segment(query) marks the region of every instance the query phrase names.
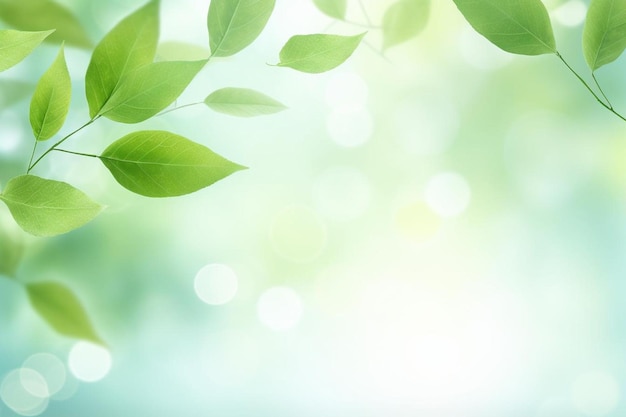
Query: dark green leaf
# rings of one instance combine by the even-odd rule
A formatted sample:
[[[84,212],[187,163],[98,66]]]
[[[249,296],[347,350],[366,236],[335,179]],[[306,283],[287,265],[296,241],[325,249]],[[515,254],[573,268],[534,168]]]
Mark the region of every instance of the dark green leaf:
[[[383,48],[385,49],[404,42],[418,35],[425,27],[428,21],[430,9],[430,0],[401,0],[390,6],[385,13],[382,24],[383,36]]]
[[[153,0],[118,23],[103,39],[95,48],[88,67],[85,79],[87,100],[89,105],[90,117],[94,118],[101,110],[118,87],[123,76],[132,71],[149,64],[154,60],[157,46],[159,29],[159,13],[158,2]]]
[[[166,131],[142,131],[129,134],[115,142],[105,150],[100,159],[122,186],[135,193],[150,197],[168,197],[192,193],[244,168],[218,155],[207,148],[185,138]]]
[[[511,53],[527,55],[536,55],[552,53],[556,53],[556,46],[550,19],[547,11],[541,0],[453,0],[460,11],[475,30],[501,49]]]
[[[95,330],[84,308],[74,293],[62,284],[54,282],[39,282],[26,284],[26,290],[30,301],[33,307],[44,320],[54,329],[59,333],[66,336],[91,341],[101,345],[105,344]]]
[[[593,71],[617,59],[623,52],[626,48],[626,2],[622,0],[592,0],[588,10],[586,21],[583,33],[583,50],[585,59],[589,67]]]
[[[213,57],[223,57],[230,56],[240,51],[252,43],[261,33],[270,17],[274,8],[275,0],[211,0],[207,20],[211,52]]]
[[[90,221],[100,213],[103,208],[79,190],[66,183],[42,178],[31,175],[23,175],[9,180],[4,191],[0,196],[0,200],[4,201],[18,225],[25,231],[38,236],[52,236],[62,234],[78,228]]]
[[[331,70],[344,62],[350,57],[365,35],[365,33],[359,35],[351,36],[329,35],[324,34],[298,35],[291,37],[280,52],[280,61],[277,66],[291,67],[290,68],[309,73],[319,73]]]
[[[65,60],[63,47],[62,46],[56,59],[48,70],[42,77],[38,83],[31,101],[30,110],[30,122],[36,140],[41,141],[47,140],[57,133],[63,125],[69,110],[71,95],[71,81]]]
[[[126,74],[115,91],[99,113],[112,120],[125,123],[137,123],[152,117],[175,101],[202,68],[207,61],[169,61],[159,62],[147,65]]]
[[[64,41],[68,44],[80,47],[90,48],[92,43],[84,29],[76,17],[67,9],[61,5],[51,0],[0,0],[0,18],[10,25],[21,30],[38,31],[54,29],[56,30],[50,37],[45,40],[60,43]]]
[[[313,0],[318,9],[327,15],[334,18],[342,20],[345,19],[347,8],[347,0]]]
[[[251,89],[237,88],[228,87],[230,88],[223,88],[212,93],[205,99],[204,103],[210,108],[215,111],[235,116],[244,117],[251,117],[276,113],[286,109],[286,106],[266,95]]]
[[[20,62],[30,54],[46,37],[50,35],[53,31],[34,32],[26,32],[14,30],[0,30],[0,71],[4,71]]]

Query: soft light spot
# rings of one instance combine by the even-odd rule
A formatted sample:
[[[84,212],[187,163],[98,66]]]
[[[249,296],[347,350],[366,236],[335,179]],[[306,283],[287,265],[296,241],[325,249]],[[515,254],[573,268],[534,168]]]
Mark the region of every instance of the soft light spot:
[[[321,174],[317,179],[313,192],[313,196],[316,208],[325,216],[334,220],[343,221],[347,221],[355,219],[362,215],[370,205],[371,195],[370,185],[367,178],[358,170],[348,167],[336,167],[328,170]]]
[[[441,221],[429,207],[423,201],[419,201],[400,207],[396,212],[395,219],[395,226],[401,233],[413,239],[420,241],[424,241],[433,238],[439,230]]]
[[[294,327],[299,321],[302,315],[303,309],[302,302],[298,294],[292,289],[285,287],[274,287],[264,292],[260,297],[257,304],[257,311],[258,317],[262,324],[275,331],[286,331]]]
[[[31,394],[37,397],[42,398],[46,398],[50,396],[50,394],[47,383],[43,376],[35,370],[28,368],[20,368],[20,380],[23,387]]]
[[[59,392],[65,384],[66,380],[66,368],[62,361],[54,355],[46,353],[40,353],[31,356],[23,363],[23,367],[34,370],[44,378],[47,388],[48,396],[51,396]],[[35,393],[29,390],[30,392]]]
[[[280,255],[290,260],[298,262],[306,262],[311,261],[318,257],[324,249],[326,242],[326,228],[315,212],[307,207],[298,205],[293,205],[284,209],[275,216],[270,228],[270,237],[271,243],[275,251]]]
[[[85,382],[95,382],[104,378],[110,371],[112,364],[112,359],[108,350],[100,346],[90,343],[81,341],[75,344],[70,351],[68,361],[68,366],[73,375],[78,379]]]
[[[220,264],[211,264],[205,266],[199,270],[195,277],[194,286],[197,296],[206,303],[212,305],[222,305],[227,303],[233,299],[236,294],[238,287],[238,281],[235,272],[228,266]]]
[[[537,411],[537,414],[533,417],[569,417],[576,414],[573,409],[567,398],[555,397],[546,400],[542,403]]]
[[[571,0],[564,3],[551,12],[552,18],[561,25],[569,27],[576,27],[583,23],[586,17],[587,11],[587,7],[583,1],[579,0]]]
[[[364,110],[367,104],[368,88],[363,79],[357,74],[353,72],[340,72],[332,75],[326,87],[325,98],[328,105],[332,108],[334,112],[346,114],[358,112]]]
[[[465,179],[460,175],[452,172],[439,173],[430,179],[425,187],[424,196],[429,207],[436,213],[443,217],[455,217],[461,214],[465,211],[469,204],[471,196],[471,191],[469,186]]]
[[[505,66],[512,60],[512,56],[494,45],[479,34],[469,25],[465,25],[461,33],[459,40],[459,45],[461,54],[468,64],[480,70],[486,71],[498,69]]]
[[[351,113],[332,112],[328,117],[327,122],[327,128],[330,136],[333,141],[340,146],[349,148],[364,145],[370,138],[373,131],[373,124],[371,115],[365,108],[359,111]]]
[[[23,384],[22,376],[24,375],[24,380],[29,388],[34,388],[36,385],[38,391],[41,387],[41,382],[45,383],[40,374],[37,378],[35,371],[31,370],[25,371],[22,369],[16,369],[11,372],[5,377],[0,386],[0,397],[7,406],[16,413],[23,416],[36,416],[44,412],[48,405],[48,398],[36,395],[30,392]],[[34,378],[38,381],[36,384]]]
[[[614,377],[608,373],[596,371],[583,374],[576,378],[573,384],[571,393],[574,406],[579,412],[587,416],[594,417],[600,417],[608,415],[614,411],[618,404],[620,399],[620,388],[618,383]]]
[[[406,101],[399,106],[395,112],[395,133],[394,137],[406,151],[419,156],[431,156],[441,154],[448,149],[458,131],[459,119],[457,110],[449,100],[435,96],[429,96],[424,98],[416,98]]]

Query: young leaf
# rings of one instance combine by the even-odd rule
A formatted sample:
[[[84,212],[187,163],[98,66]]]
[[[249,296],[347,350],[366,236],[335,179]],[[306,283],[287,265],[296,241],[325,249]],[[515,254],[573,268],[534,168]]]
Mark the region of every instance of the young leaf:
[[[516,54],[533,55],[556,53],[556,46],[550,19],[547,11],[541,0],[454,0],[457,7],[474,29],[494,44],[505,51]]]
[[[66,336],[91,341],[101,345],[105,344],[99,336],[92,325],[84,308],[74,293],[64,285],[54,282],[39,282],[26,284],[26,290],[32,306],[43,319],[54,329],[59,333]]]
[[[19,226],[27,232],[37,236],[53,236],[65,233],[80,227],[90,221],[98,215],[102,209],[100,205],[94,202],[82,192],[66,183],[42,178],[31,175],[23,175],[10,180],[0,198],[8,207],[13,217]]]
[[[230,56],[240,51],[252,43],[261,33],[270,17],[274,8],[275,0],[211,0],[207,20],[211,53],[215,57],[225,57]]]
[[[206,63],[206,59],[201,61],[169,61],[159,62],[147,65],[126,74],[122,79],[116,89],[99,113],[112,120],[125,123],[137,123],[148,119],[167,107],[180,95]]]
[[[583,32],[583,50],[585,59],[590,69],[594,71],[602,66],[612,62],[620,56],[626,48],[626,2],[622,0],[592,0],[587,13],[586,21]]]
[[[340,20],[344,20],[346,15],[347,7],[347,0],[313,0],[318,9],[324,13],[329,16]]]
[[[217,90],[212,93],[205,99],[204,103],[210,108],[215,111],[235,116],[244,117],[249,117],[272,114],[286,109],[286,106],[266,95],[251,89],[237,88],[230,87]]]
[[[167,41],[159,44],[157,49],[156,58],[159,61],[187,61],[206,60],[210,55],[210,51],[203,47],[188,43],[176,41]]]
[[[86,95],[89,107],[90,117],[94,118],[100,111],[120,84],[120,81],[124,75],[143,66],[151,63],[154,59],[157,45],[159,28],[158,1],[152,0],[141,8],[125,18],[112,29],[95,48],[85,76],[86,90]]]
[[[364,33],[352,36],[328,35],[324,34],[298,35],[291,37],[279,53],[280,61],[277,65],[291,68],[300,71],[310,73],[319,73],[331,70],[344,62],[350,57],[365,35]]]
[[[167,131],[140,131],[126,135],[109,146],[99,158],[122,186],[135,193],[150,197],[169,197],[191,193],[208,186],[245,167],[227,160],[201,145]]]
[[[68,9],[53,1],[49,0],[0,0],[0,18],[8,24],[20,30],[37,31],[56,29],[54,33],[45,40],[60,43],[64,41],[68,44],[80,47],[90,48],[93,44],[86,32],[78,20]]]
[[[4,227],[0,227],[0,274],[9,277],[14,277],[23,255],[24,249],[23,239],[19,235]]]
[[[20,62],[30,54],[46,37],[50,35],[53,31],[27,32],[12,30],[0,30],[0,71],[4,71]]]
[[[388,8],[384,15],[382,24],[383,36],[383,50],[404,42],[419,34],[425,27],[428,21],[430,6],[430,0],[400,0]]]
[[[71,95],[71,82],[64,55],[64,51],[62,46],[55,60],[50,68],[44,74],[38,83],[31,101],[30,110],[30,123],[36,140],[43,141],[50,138],[60,130],[63,125],[69,110]]]

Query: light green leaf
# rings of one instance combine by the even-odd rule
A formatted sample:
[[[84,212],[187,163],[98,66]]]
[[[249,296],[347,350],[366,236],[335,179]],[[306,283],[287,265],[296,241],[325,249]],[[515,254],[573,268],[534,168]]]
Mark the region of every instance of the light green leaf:
[[[105,344],[95,330],[84,308],[74,293],[64,285],[56,282],[39,282],[26,284],[26,290],[32,306],[43,319],[54,329],[59,333],[66,336],[90,341],[104,346]]]
[[[157,47],[159,28],[159,14],[158,1],[153,0],[121,21],[108,33],[96,47],[91,58],[85,77],[87,101],[89,105],[90,117],[94,118],[101,110],[118,87],[124,75],[143,66],[150,64],[154,59]]]
[[[383,50],[402,43],[418,35],[425,27],[428,21],[430,9],[430,0],[400,0],[388,8],[384,15],[382,24],[383,38]]]
[[[64,55],[63,47],[61,47],[57,57],[50,68],[44,74],[38,83],[31,101],[30,110],[30,122],[36,140],[41,141],[47,140],[57,133],[63,125],[69,110],[71,95],[71,81]]]
[[[203,47],[188,43],[176,41],[166,41],[168,42],[163,42],[158,45],[156,56],[158,61],[189,61],[206,60],[210,55],[210,51]]]
[[[277,65],[291,68],[300,71],[310,73],[319,73],[331,70],[346,61],[353,53],[366,33],[353,36],[328,35],[324,34],[298,35],[291,37],[280,52],[280,61]]]
[[[237,88],[228,87],[216,90],[207,97],[204,102],[208,107],[215,111],[235,116],[244,117],[249,117],[272,114],[286,109],[286,106],[266,95],[251,89]]]
[[[230,56],[240,51],[252,43],[261,33],[270,17],[274,8],[275,0],[211,0],[207,20],[211,52],[213,57],[225,57]]]
[[[10,180],[0,198],[8,207],[13,217],[19,226],[27,232],[37,236],[53,236],[65,233],[80,227],[90,221],[98,215],[102,209],[100,205],[94,202],[81,191],[66,183],[42,178],[31,175],[23,175]]]
[[[12,30],[0,30],[0,71],[4,71],[20,62],[30,54],[47,37],[54,31],[27,32]]]
[[[135,193],[150,197],[169,197],[191,193],[208,186],[245,167],[227,160],[203,146],[178,135],[164,131],[138,131],[125,136],[108,147],[100,157],[104,165],[110,170],[114,177],[122,186]]]
[[[344,20],[346,15],[347,7],[347,0],[313,0],[318,9],[324,13],[329,16],[337,19]]]
[[[2,91],[2,95],[0,95],[0,110],[1,110],[14,104],[29,96],[34,89],[35,85],[25,81],[4,79],[0,81],[0,91]]]
[[[0,275],[14,278],[22,258],[24,251],[24,244],[22,236],[5,226],[0,221]]]
[[[454,0],[457,7],[474,29],[494,44],[505,51],[516,54],[533,55],[556,53],[556,45],[549,16],[544,4],[539,0]]]
[[[8,24],[20,30],[37,31],[56,29],[54,33],[45,40],[60,43],[64,41],[68,44],[80,47],[91,48],[92,42],[79,21],[67,8],[51,0],[0,0],[0,18]]]
[[[137,123],[152,117],[175,101],[206,63],[206,59],[201,61],[167,61],[150,64],[126,74],[120,82],[120,84],[99,113],[112,120],[125,123]]]
[[[626,2],[622,0],[592,0],[587,13],[586,21],[583,32],[583,50],[585,59],[589,67],[593,71],[617,59],[623,52],[626,48]]]

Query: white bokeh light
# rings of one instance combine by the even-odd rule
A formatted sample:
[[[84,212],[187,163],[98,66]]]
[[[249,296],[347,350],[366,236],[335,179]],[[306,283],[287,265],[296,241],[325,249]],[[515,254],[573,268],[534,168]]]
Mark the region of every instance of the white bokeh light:
[[[551,12],[551,15],[555,21],[564,26],[571,27],[576,27],[583,23],[585,19],[587,11],[587,7],[583,1],[579,0],[570,0],[559,6]]]
[[[286,331],[296,326],[300,320],[303,312],[303,306],[300,296],[292,289],[285,287],[275,287],[267,290],[260,296],[257,305],[257,312],[260,322],[272,330],[277,331]]]
[[[326,87],[325,94],[325,98],[328,105],[337,113],[353,113],[361,111],[367,106],[368,88],[364,80],[356,72],[340,72],[332,75]]]
[[[368,180],[362,172],[356,169],[348,167],[335,167],[324,172],[317,178],[313,192],[313,196],[316,208],[325,216],[334,220],[343,221],[351,220],[357,218],[365,212],[370,205],[371,195],[371,189]]]
[[[620,398],[620,389],[618,381],[611,375],[607,373],[598,371],[581,374],[573,383],[571,394],[572,398],[572,402],[577,411],[586,416],[593,417],[601,417],[606,416],[612,413],[618,405]]]
[[[327,119],[327,128],[330,136],[333,141],[340,146],[350,148],[364,145],[370,138],[373,132],[373,123],[371,115],[365,108],[359,111],[351,113],[332,112]]]
[[[212,305],[222,305],[227,303],[235,297],[238,287],[238,282],[236,274],[229,266],[221,264],[209,264],[200,269],[195,277],[194,284],[194,288],[197,295],[203,302]]]
[[[446,218],[451,217],[455,217],[463,213],[467,208],[470,202],[471,196],[471,190],[466,180],[459,174],[452,172],[446,172],[435,175],[431,178],[426,185],[424,193],[425,201],[432,210],[439,215]]]
[[[90,343],[81,341],[76,343],[70,351],[68,361],[68,366],[72,374],[78,379],[85,382],[95,382],[104,378],[110,371],[112,364],[112,359],[108,350],[100,346]]]
[[[3,380],[0,386],[0,397],[7,406],[16,413],[22,416],[35,416],[39,415],[45,411],[48,405],[48,397],[38,395],[48,391],[43,377],[35,371],[28,369],[16,369],[8,374]],[[34,390],[36,395],[28,390]]]
[[[51,396],[57,393],[64,387],[66,380],[66,368],[62,361],[54,355],[46,353],[39,353],[29,357],[23,364],[24,368],[33,370],[43,377],[46,383],[46,387],[48,396]]]

